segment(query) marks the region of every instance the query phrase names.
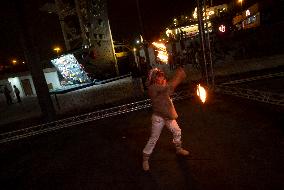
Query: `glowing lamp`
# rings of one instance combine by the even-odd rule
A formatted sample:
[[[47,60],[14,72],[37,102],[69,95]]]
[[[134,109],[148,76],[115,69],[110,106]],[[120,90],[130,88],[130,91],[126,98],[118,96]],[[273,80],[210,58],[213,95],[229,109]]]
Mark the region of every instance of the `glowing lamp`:
[[[246,16],[250,16],[250,10],[246,10]]]
[[[13,59],[12,62],[13,65],[16,65],[17,64],[17,60]]]
[[[226,27],[224,25],[220,25],[219,27],[219,31],[224,33],[226,31]]]
[[[59,51],[61,51],[60,47],[56,47],[52,50],[56,51],[57,55]]]

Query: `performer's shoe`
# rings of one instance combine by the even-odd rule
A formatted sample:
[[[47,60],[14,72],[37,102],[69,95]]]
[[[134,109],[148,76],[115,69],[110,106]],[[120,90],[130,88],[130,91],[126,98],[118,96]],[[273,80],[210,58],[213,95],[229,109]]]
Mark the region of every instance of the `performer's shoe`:
[[[145,171],[149,171],[150,169],[148,159],[147,161],[143,161],[142,165],[143,167],[144,172]]]
[[[176,148],[176,154],[182,156],[188,156],[189,155],[189,151],[188,151],[184,149],[179,147],[180,148]]]
[[[149,166],[149,159],[150,155],[143,153],[143,159],[142,166],[144,171],[149,171],[150,167]]]

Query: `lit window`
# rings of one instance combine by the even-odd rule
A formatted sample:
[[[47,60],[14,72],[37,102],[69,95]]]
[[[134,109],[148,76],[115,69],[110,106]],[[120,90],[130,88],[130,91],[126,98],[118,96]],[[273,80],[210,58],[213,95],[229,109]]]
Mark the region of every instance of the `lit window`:
[[[250,16],[250,11],[248,10],[246,10],[246,16]]]

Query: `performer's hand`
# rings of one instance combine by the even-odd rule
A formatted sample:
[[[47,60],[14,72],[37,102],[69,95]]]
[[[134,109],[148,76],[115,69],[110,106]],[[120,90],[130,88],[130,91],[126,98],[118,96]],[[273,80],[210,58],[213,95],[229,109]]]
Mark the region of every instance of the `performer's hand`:
[[[184,78],[186,77],[186,74],[183,68],[182,67],[178,67],[176,70],[177,77],[178,76]]]
[[[185,70],[180,66],[176,69],[177,72],[181,72]]]

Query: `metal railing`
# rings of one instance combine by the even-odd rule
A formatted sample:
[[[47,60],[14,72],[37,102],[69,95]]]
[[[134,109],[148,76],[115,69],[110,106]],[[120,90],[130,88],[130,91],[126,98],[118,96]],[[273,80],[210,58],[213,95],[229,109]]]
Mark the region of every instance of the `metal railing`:
[[[267,79],[275,77],[282,77],[284,76],[284,72],[277,72],[279,73],[275,73],[264,75],[252,77],[236,80],[230,81],[216,86],[215,91],[215,92],[220,93],[231,95],[248,99],[252,100],[271,104],[280,106],[284,106],[284,96],[283,94],[275,93],[267,91],[263,91],[254,89],[250,89],[232,86],[232,85],[260,80]]]
[[[144,100],[135,102],[114,107],[93,112],[85,114],[79,115],[56,121],[52,122],[29,127],[22,129],[4,133],[0,134],[0,144],[22,139],[25,138],[50,132],[69,127],[105,118],[111,117],[122,114],[147,108],[151,107],[151,102],[149,98]],[[215,86],[214,91],[215,93],[219,93],[226,94],[249,99],[252,100],[271,104],[280,106],[284,106],[284,95],[270,92],[266,92],[258,90],[248,89],[241,88],[232,86],[231,84],[236,84],[246,82],[274,77],[283,76],[284,72],[260,76],[237,80],[232,81]],[[173,99],[175,101],[187,98],[194,95],[188,90],[184,90],[178,92],[174,94]]]
[[[234,80],[220,84],[223,85],[227,85],[236,84],[248,82],[259,80],[271,78],[276,77],[282,77],[284,76],[284,72],[278,72],[280,73],[275,73],[264,75],[252,77],[242,79]]]
[[[147,108],[151,107],[151,102],[150,98],[145,100],[139,101],[110,108],[84,114],[75,116],[60,120],[48,123],[37,125],[22,129],[4,133],[0,134],[0,144],[5,143],[12,141],[18,140],[29,137],[46,133],[64,128],[65,128],[101,119],[111,117],[122,114]],[[174,94],[173,99],[175,101],[183,99],[192,95],[186,89],[185,91],[181,91]]]
[[[284,106],[284,95],[282,94],[275,93],[257,90],[251,89],[247,89],[236,87],[220,85],[216,86],[216,92],[219,93],[231,95],[248,99],[261,102],[267,103],[280,106]]]

